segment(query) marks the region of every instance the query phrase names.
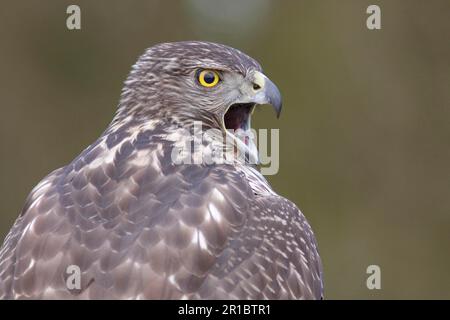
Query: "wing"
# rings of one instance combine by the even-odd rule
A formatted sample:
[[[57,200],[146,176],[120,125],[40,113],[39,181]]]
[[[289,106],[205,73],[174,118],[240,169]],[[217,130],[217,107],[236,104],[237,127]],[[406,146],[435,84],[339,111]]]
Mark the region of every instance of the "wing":
[[[32,191],[26,200],[24,208],[6,237],[0,251],[0,299],[12,298],[13,285],[17,279],[24,275],[29,275],[29,272],[17,268],[18,265],[23,266],[21,262],[24,258],[31,262],[29,258],[32,254],[30,252],[38,239],[32,239],[33,235],[29,236],[28,229],[32,228],[32,223],[42,210],[36,206],[46,197],[46,203],[51,204],[55,200],[49,195],[48,191],[52,189],[53,182],[60,177],[62,168],[54,171],[44,178]],[[23,241],[22,236],[28,233],[28,239]],[[54,217],[49,218],[54,220]]]
[[[293,203],[277,195],[262,196],[255,193],[251,200],[251,205],[245,218],[245,222],[242,226],[238,234],[230,238],[225,250],[219,255],[211,274],[198,292],[200,298],[216,299],[323,299],[322,266],[315,238],[309,225],[303,215]]]
[[[147,136],[139,134],[136,139],[119,143],[100,141],[90,147],[69,165],[45,178],[31,193],[24,209],[6,239],[0,253],[0,298],[67,299],[125,299],[238,298],[321,298],[321,268],[314,238],[305,218],[292,203],[278,196],[255,193],[243,174],[230,165],[173,165],[170,159],[171,148],[164,148],[164,141],[155,140],[149,144]],[[69,266],[77,266],[80,271],[80,285],[69,289],[68,282],[72,280]]]

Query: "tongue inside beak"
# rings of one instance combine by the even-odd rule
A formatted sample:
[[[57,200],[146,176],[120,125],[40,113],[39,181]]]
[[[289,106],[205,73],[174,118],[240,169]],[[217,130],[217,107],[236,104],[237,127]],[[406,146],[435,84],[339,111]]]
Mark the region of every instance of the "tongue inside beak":
[[[255,107],[255,103],[240,103],[231,105],[224,116],[224,124],[226,128],[236,140],[234,142],[234,153],[236,154],[247,162],[254,164],[258,163],[258,154],[251,128],[251,115]]]
[[[252,110],[253,112],[254,104],[252,103],[245,103],[243,104],[234,104],[230,106],[224,117],[224,122],[226,129],[236,131],[240,129],[246,131],[250,129],[250,121]]]

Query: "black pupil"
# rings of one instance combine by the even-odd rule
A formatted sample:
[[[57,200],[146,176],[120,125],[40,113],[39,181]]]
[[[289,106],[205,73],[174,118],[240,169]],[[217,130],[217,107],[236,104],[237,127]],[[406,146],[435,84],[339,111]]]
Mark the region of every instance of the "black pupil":
[[[215,77],[214,73],[210,72],[208,72],[204,74],[204,81],[208,84],[210,84],[214,82],[215,78]]]

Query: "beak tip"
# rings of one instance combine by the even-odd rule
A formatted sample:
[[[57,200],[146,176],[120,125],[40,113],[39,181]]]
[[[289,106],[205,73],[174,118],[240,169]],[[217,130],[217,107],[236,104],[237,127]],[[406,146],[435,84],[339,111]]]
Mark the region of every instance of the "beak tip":
[[[282,100],[280,91],[274,83],[267,79],[266,82],[266,99],[268,100],[269,104],[271,104],[274,109],[276,113],[277,118],[279,118],[281,113],[282,107]]]
[[[275,111],[277,119],[280,118],[281,113],[282,109],[282,105],[281,96],[277,94],[276,99],[271,100],[270,103]]]
[[[276,107],[275,105],[277,119],[279,119],[281,114],[282,108],[282,103],[280,102]]]

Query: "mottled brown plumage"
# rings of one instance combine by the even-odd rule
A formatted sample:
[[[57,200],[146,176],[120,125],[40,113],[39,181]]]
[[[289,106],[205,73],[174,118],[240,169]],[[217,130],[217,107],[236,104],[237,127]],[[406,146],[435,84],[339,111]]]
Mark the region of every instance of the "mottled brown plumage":
[[[226,134],[224,116],[231,105],[268,102],[280,107],[279,93],[268,78],[261,89],[248,87],[256,82],[261,69],[257,62],[239,51],[222,45],[204,42],[182,42],[157,45],[147,50],[133,68],[125,84],[116,116],[103,135],[66,166],[51,173],[31,192],[21,213],[4,242],[0,252],[0,299],[90,299],[302,299],[317,299],[323,296],[321,263],[313,233],[305,218],[293,203],[277,195],[253,165],[239,161],[223,164],[176,164],[171,157],[174,145],[187,138],[180,129],[192,130],[193,121],[201,121],[205,128],[212,128]],[[219,70],[223,78],[221,85],[209,90],[198,85],[194,76],[199,68]],[[76,264],[81,270],[81,288],[68,290],[66,268]],[[207,151],[211,142],[203,141],[199,148]]]

